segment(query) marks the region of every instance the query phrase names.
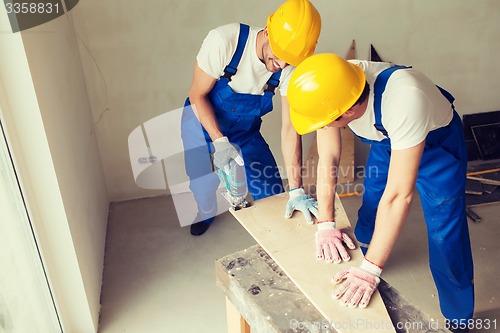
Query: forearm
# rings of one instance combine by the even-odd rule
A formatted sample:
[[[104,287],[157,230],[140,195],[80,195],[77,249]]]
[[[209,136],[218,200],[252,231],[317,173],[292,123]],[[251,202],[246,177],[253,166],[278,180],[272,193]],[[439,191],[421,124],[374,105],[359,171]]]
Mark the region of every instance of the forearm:
[[[212,141],[225,135],[221,131],[212,106],[210,102],[206,96],[195,95],[191,96],[190,94],[190,101],[194,111],[198,119],[210,136]]]
[[[317,131],[317,138],[318,154],[319,158],[318,162],[317,193],[320,220],[325,220],[334,219],[335,209],[334,205],[337,181],[337,172],[339,165],[342,150],[341,149],[341,137],[339,128],[324,128]]]
[[[393,195],[384,193],[381,199],[378,207],[374,232],[366,257],[370,261],[382,267],[384,266],[404,225],[406,219],[411,205],[412,195],[401,195],[395,194]]]
[[[282,153],[284,161],[285,168],[288,180],[288,184],[290,189],[300,187],[303,185],[301,176],[302,158],[302,147],[301,138],[296,132],[293,128],[283,127],[281,133],[281,145]]]
[[[334,220],[334,213],[335,209],[334,205],[337,181],[337,171],[339,163],[337,158],[332,161],[319,158],[317,176],[317,183],[316,187],[319,212],[319,220]]]
[[[408,214],[411,204],[422,154],[425,146],[425,140],[415,146],[404,150],[393,150],[391,156],[386,187],[378,206],[374,232],[366,257],[367,259],[380,266],[384,266],[389,256],[400,233]]]

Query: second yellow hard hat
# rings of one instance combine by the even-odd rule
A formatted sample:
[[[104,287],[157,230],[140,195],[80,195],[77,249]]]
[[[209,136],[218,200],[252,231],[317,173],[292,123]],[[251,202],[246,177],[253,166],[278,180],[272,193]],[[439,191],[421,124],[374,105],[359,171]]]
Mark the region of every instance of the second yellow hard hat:
[[[299,64],[291,76],[287,92],[287,96],[290,107],[291,122],[296,130],[301,135],[312,132],[325,126],[338,118],[353,106],[361,95],[365,86],[366,80],[363,70],[358,66],[347,61],[343,58],[334,54],[318,54],[309,57]]]

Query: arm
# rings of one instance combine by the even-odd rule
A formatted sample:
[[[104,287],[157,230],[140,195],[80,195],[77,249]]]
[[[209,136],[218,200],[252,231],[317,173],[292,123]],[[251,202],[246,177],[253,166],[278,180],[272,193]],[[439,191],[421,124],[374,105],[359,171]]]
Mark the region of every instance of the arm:
[[[319,161],[318,162],[317,193],[319,212],[319,220],[334,220],[334,204],[337,181],[337,174],[341,153],[341,137],[339,128],[331,127],[326,127],[316,131]]]
[[[295,210],[301,211],[304,216],[307,223],[314,224],[313,215],[318,219],[318,210],[317,201],[311,195],[306,194],[302,186],[301,170],[302,164],[302,145],[301,136],[297,133],[292,124],[290,118],[289,104],[286,97],[282,97],[282,119],[281,144],[285,167],[288,179],[289,189],[289,199],[285,207],[285,218],[291,218]]]
[[[392,150],[387,184],[378,207],[374,233],[367,253],[360,267],[352,267],[337,274],[334,278],[334,283],[339,285],[334,293],[334,297],[340,299],[342,303],[351,307],[359,307],[363,308],[367,306],[373,293],[380,282],[380,275],[407,217],[412,200],[420,162],[425,144],[425,140],[419,144],[411,148],[403,150]]]
[[[215,151],[213,157],[213,162],[214,166],[222,170],[228,170],[230,159],[234,159],[240,166],[244,166],[244,161],[235,146],[233,146],[221,131],[212,106],[208,98],[208,94],[212,89],[217,80],[205,72],[195,63],[192,83],[189,94],[189,98],[195,114],[202,125],[206,130],[212,139]]]
[[[400,233],[408,214],[412,200],[420,162],[425,145],[425,140],[418,145],[408,149],[402,150],[392,151],[390,162],[387,184],[379,204],[376,218],[375,229],[366,257],[370,261],[381,267],[384,266]]]
[[[318,229],[315,236],[316,240],[316,255],[319,260],[324,259],[328,262],[338,263],[350,260],[350,256],[344,246],[343,243],[350,249],[356,248],[349,236],[336,228],[335,219],[335,210],[334,205],[336,189],[338,169],[341,153],[341,140],[340,129],[335,127],[325,127],[317,130],[318,162],[317,193],[319,210]]]
[[[215,84],[216,80],[201,69],[196,61],[194,67],[193,78],[189,93],[189,98],[194,111],[198,119],[202,125],[207,131],[213,141],[224,136],[220,129],[211,104],[207,97],[209,92],[210,92]]]
[[[292,125],[290,118],[290,108],[286,96],[282,96],[282,117],[281,140],[281,146],[285,167],[290,189],[297,188],[302,186],[301,172],[302,160],[302,144],[301,137],[295,130]]]

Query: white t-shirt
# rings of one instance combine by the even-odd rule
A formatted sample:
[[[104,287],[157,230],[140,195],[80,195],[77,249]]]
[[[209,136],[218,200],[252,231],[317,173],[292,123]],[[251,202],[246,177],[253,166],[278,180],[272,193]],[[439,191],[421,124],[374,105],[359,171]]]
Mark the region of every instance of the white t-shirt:
[[[398,69],[391,74],[382,96],[381,106],[382,124],[388,133],[391,143],[391,150],[401,150],[413,147],[422,142],[430,131],[446,126],[450,123],[453,117],[453,110],[451,104],[441,93],[434,83],[424,75],[414,69]],[[383,134],[374,127],[375,119],[373,101],[374,103],[374,87],[375,79],[382,70],[393,66],[393,64],[358,60],[348,60],[364,69],[367,81],[370,86],[370,91],[367,109],[363,116],[347,124],[357,135],[371,140],[380,141],[386,138]]]
[[[196,59],[200,68],[209,75],[214,78],[218,78],[224,74],[224,68],[229,64],[237,47],[240,27],[239,23],[234,23],[219,27],[210,31],[204,40]],[[235,92],[242,93],[247,93],[257,95],[263,94],[264,89],[268,80],[273,73],[269,72],[257,56],[256,43],[257,33],[263,29],[251,27],[245,48],[238,66],[237,72],[232,78],[229,85]],[[281,96],[286,96],[287,89],[290,77],[295,67],[289,65],[283,69],[281,73],[279,89]]]

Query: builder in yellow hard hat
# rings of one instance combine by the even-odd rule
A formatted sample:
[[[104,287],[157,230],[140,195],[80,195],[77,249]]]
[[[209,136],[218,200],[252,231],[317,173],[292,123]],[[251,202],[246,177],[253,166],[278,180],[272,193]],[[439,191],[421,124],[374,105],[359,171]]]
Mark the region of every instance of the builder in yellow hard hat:
[[[318,203],[301,189],[300,169],[301,153],[300,139],[290,122],[286,92],[291,74],[296,65],[314,53],[321,27],[320,14],[308,0],[287,0],[268,18],[266,28],[257,28],[238,23],[221,26],[209,32],[202,45],[196,59],[193,78],[183,115],[182,128],[187,173],[190,178],[190,187],[198,204],[198,214],[191,228],[191,235],[201,235],[206,231],[217,213],[216,195],[219,179],[211,171],[212,167],[207,148],[213,156],[213,163],[219,170],[226,170],[232,159],[245,167],[248,189],[254,200],[283,192],[284,188],[276,162],[266,142],[260,133],[261,117],[272,110],[275,90],[279,89],[281,96],[283,120],[282,128],[283,154],[292,196],[285,213],[290,216],[295,209],[300,209],[306,215],[306,219],[312,223],[311,213],[316,215]]]
[[[334,295],[347,305],[365,307],[379,282],[379,277],[406,219],[416,186],[419,191],[428,231],[430,266],[439,294],[441,310],[446,318],[455,323],[463,323],[472,318],[474,307],[473,266],[465,208],[465,176],[467,160],[461,120],[453,105],[454,98],[448,92],[432,83],[425,75],[409,67],[355,60],[349,61],[332,54],[318,54],[308,58],[297,67],[290,80],[288,92],[292,123],[299,134],[317,131],[320,167],[324,172],[318,171],[318,197],[320,221],[318,225],[317,240],[319,246],[318,257],[330,256],[329,249],[334,244],[331,240],[341,241],[341,234],[335,227],[332,203],[336,184],[336,173],[341,150],[341,140],[339,128],[348,125],[357,136],[371,145],[364,185],[363,203],[359,211],[355,234],[366,255],[361,267],[351,267],[335,277],[335,281],[340,285]]]

